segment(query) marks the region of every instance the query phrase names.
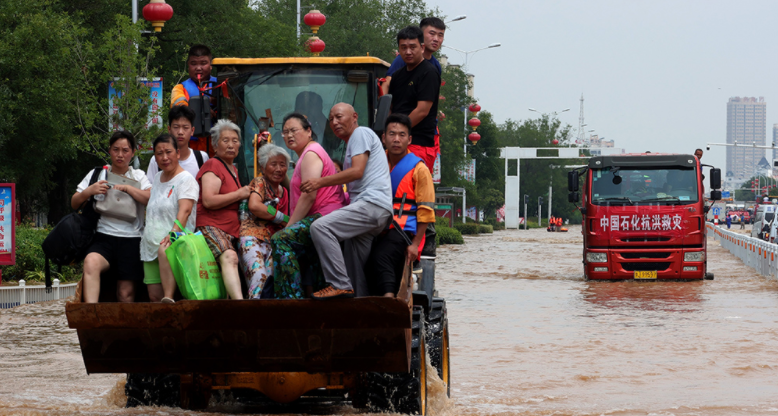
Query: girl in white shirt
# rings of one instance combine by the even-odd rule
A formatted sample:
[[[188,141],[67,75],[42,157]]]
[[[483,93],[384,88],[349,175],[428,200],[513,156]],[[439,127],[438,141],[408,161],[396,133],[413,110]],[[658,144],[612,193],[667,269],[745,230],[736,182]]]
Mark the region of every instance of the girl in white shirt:
[[[150,301],[172,303],[176,285],[172,270],[164,251],[170,246],[169,233],[182,231],[175,222],[177,220],[190,231],[194,231],[196,213],[193,209],[199,195],[199,186],[194,177],[179,164],[179,148],[176,140],[168,134],[163,134],[156,139],[153,144],[154,157],[161,170],[156,175],[147,208],[146,223],[141,244],[141,259],[144,263],[144,283],[147,285]]]
[[[104,215],[99,219],[95,236],[84,261],[84,270],[82,282],[83,300],[88,303],[97,303],[100,295],[101,274],[105,273],[108,278],[116,281],[117,289],[116,298],[121,302],[134,302],[134,284],[143,278],[143,268],[140,258],[140,243],[143,224],[142,206],[137,206],[139,213],[134,221],[130,222]],[[124,131],[116,131],[109,140],[109,153],[111,160],[110,173],[127,177],[139,183],[141,189],[128,185],[114,185],[113,189],[128,193],[138,205],[145,206],[149,199],[151,185],[142,170],[134,169],[129,166],[136,148],[136,141],[131,133]],[[78,209],[85,203],[92,203],[94,196],[100,194],[105,195],[110,187],[104,179],[89,185],[93,172],[91,170],[77,187],[77,191],[71,198],[72,209]]]

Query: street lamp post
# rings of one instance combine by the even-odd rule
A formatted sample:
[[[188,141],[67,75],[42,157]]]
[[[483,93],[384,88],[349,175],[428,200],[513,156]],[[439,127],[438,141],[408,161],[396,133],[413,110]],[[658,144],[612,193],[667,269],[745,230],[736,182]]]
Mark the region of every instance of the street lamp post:
[[[465,19],[468,17],[465,15],[460,15],[456,17],[449,21],[445,22],[447,24],[453,22],[460,21]]]
[[[558,111],[555,111],[547,114],[551,114],[555,117],[564,112],[570,111],[570,108],[566,108],[566,109],[556,112]],[[529,111],[536,112],[540,114],[545,114],[547,113],[543,113],[533,108],[528,108]]]

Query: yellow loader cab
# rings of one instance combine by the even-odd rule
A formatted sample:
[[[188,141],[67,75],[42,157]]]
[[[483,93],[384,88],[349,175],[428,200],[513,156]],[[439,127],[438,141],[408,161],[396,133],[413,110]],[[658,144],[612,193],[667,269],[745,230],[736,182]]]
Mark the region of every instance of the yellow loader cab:
[[[445,300],[434,296],[434,260],[423,260],[425,271],[422,280],[416,284],[407,266],[396,298],[370,297],[324,301],[302,300],[180,300],[173,304],[141,302],[116,303],[114,287],[101,287],[101,304],[83,304],[81,282],[74,300],[65,305],[69,328],[76,328],[87,373],[127,373],[127,406],[162,405],[196,409],[206,408],[213,394],[220,390],[239,402],[257,400],[287,403],[300,399],[350,402],[353,406],[374,411],[427,414],[427,359],[446,384],[450,382],[447,314]],[[389,64],[375,57],[349,57],[345,58],[218,58],[212,62],[219,79],[214,86],[217,118],[227,118],[242,127],[242,151],[237,161],[242,183],[248,184],[254,176],[254,137],[264,129],[270,132],[272,142],[286,149],[281,134],[283,117],[295,110],[308,116],[318,140],[335,160],[342,160],[345,146],[330,130],[327,120],[330,107],[342,101],[353,105],[359,115],[359,124],[381,130],[391,102],[391,96],[378,97],[377,79],[384,76]],[[197,117],[211,118],[208,110]],[[288,151],[295,161],[296,153]]]
[[[366,56],[362,57],[227,58],[217,58],[211,63],[217,75],[217,85],[224,83],[217,92],[217,118],[229,118],[243,129],[242,151],[237,161],[240,172],[241,183],[248,183],[254,175],[254,138],[262,129],[270,132],[272,142],[288,151],[294,163],[298,155],[286,148],[281,134],[283,117],[293,112],[299,112],[307,116],[317,140],[335,161],[343,161],[345,143],[334,135],[327,122],[329,111],[334,104],[344,102],[353,105],[359,117],[359,125],[371,127],[380,134],[391,103],[391,96],[379,97],[378,79],[384,77],[390,64],[378,58]]]

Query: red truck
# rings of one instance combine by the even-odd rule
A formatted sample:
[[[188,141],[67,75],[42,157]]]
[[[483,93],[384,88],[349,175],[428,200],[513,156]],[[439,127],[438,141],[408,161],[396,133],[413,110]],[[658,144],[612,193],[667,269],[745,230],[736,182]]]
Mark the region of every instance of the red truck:
[[[587,279],[604,280],[712,279],[713,275],[706,270],[706,247],[705,206],[702,166],[694,155],[658,154],[647,153],[592,157],[585,167],[568,172],[569,201],[577,204],[581,198],[579,194],[579,177],[583,176],[582,221],[584,274]],[[711,166],[710,175],[711,202],[721,199],[721,171]]]

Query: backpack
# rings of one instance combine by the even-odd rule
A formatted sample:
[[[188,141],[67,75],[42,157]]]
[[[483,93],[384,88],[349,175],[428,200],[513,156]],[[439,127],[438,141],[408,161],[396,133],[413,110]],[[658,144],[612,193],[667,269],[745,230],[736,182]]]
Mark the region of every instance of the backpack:
[[[197,162],[198,168],[202,168],[203,162],[204,164],[203,157],[201,151],[197,150],[191,150],[193,151]]]
[[[68,265],[72,263],[82,261],[85,257],[86,251],[92,242],[100,215],[93,210],[93,198],[90,198],[76,211],[67,215],[55,226],[42,243],[42,247],[45,257],[45,273],[46,291],[51,292],[52,284],[49,261],[58,266]],[[89,185],[95,184],[103,167],[96,167],[90,179]]]

